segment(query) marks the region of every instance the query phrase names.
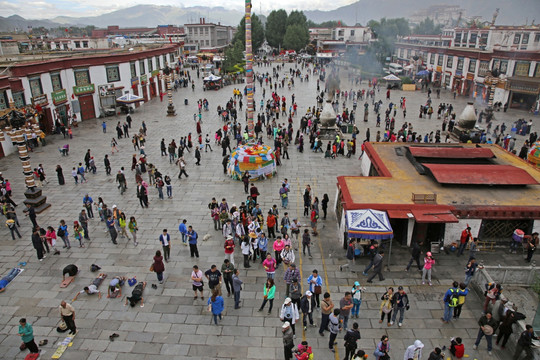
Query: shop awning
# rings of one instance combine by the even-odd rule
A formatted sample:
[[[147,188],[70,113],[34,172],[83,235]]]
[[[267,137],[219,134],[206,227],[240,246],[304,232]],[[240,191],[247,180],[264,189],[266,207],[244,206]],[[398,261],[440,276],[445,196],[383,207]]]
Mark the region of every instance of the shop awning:
[[[409,217],[408,213],[409,214],[411,214],[411,211],[409,210],[387,210],[387,211],[389,218],[396,219],[408,219]]]
[[[346,215],[348,234],[349,238],[376,239],[391,239],[393,236],[393,231],[390,225],[387,212],[369,209],[363,209],[361,210],[349,210]]]
[[[460,222],[455,215],[448,211],[426,210],[412,210],[412,214],[413,214],[417,223],[455,223]]]

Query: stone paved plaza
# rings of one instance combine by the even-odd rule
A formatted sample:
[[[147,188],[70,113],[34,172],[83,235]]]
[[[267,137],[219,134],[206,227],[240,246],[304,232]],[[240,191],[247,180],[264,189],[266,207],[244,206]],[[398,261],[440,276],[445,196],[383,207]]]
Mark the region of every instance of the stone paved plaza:
[[[278,316],[284,297],[283,268],[276,271],[277,291],[272,315],[256,312],[262,301],[266,274],[258,262],[248,270],[243,268],[238,245],[235,258],[244,284],[241,309],[233,310],[233,300],[224,295],[226,310],[220,326],[213,326],[205,302],[193,299],[190,278],[191,268],[195,263],[204,271],[223,262],[223,238],[214,230],[207,205],[212,197],[227,198],[229,205],[245,201],[242,184],[222,174],[221,148],[202,154],[201,166],[195,166],[193,151],[186,154],[188,179],[177,180],[178,168],[170,164],[167,156],[160,156],[159,143],[163,137],[167,143],[189,133],[196,134],[193,118],[197,99],[207,97],[211,110],[203,113],[203,133],[212,135],[222,124],[217,116],[216,107],[224,104],[232,94],[233,85],[219,91],[201,92],[200,80],[196,79],[196,89],[183,88],[173,94],[178,117],[166,117],[166,102],[155,99],[135,110],[131,135],[136,132],[144,119],[148,128],[146,151],[148,161],[173,179],[173,199],[159,200],[155,188],[149,192],[150,204],[148,209],[141,209],[135,193],[134,174],[129,171],[134,150],[129,139],[119,139],[120,152],[110,156],[114,176],[122,165],[126,170],[129,189],[121,196],[112,177],[104,175],[103,156],[110,152],[110,141],[117,121],[125,121],[123,116],[107,118],[108,132],[103,135],[100,119],[86,121],[75,128],[72,141],[57,135],[47,137],[48,146],[37,149],[31,156],[32,167],[43,164],[49,181],[42,189],[52,207],[37,216],[40,226],[57,226],[62,218],[71,228],[82,207],[82,198],[87,192],[95,201],[101,196],[110,208],[115,203],[128,217],[135,216],[139,227],[139,246],[120,238],[118,245],[113,245],[103,223],[96,218],[89,225],[91,241],[81,249],[72,238],[73,248],[56,256],[49,254],[42,262],[38,261],[30,240],[31,224],[22,212],[22,205],[17,208],[23,239],[12,241],[7,228],[3,227],[0,248],[1,277],[20,262],[27,262],[24,272],[14,280],[0,296],[0,357],[4,359],[22,359],[26,353],[19,351],[20,339],[17,335],[18,319],[25,316],[33,325],[36,342],[48,338],[42,358],[49,358],[64,335],[56,332],[59,319],[58,305],[63,300],[70,302],[76,292],[91,283],[97,273],[90,273],[90,264],[98,264],[109,277],[122,275],[149,282],[144,294],[145,307],[123,307],[123,300],[81,296],[74,303],[78,333],[71,348],[64,353],[61,359],[283,359],[281,324]],[[312,249],[313,260],[296,252],[305,291],[307,278],[315,268],[323,278],[323,292],[329,291],[335,304],[357,279],[367,287],[358,320],[362,337],[358,345],[372,358],[375,345],[384,333],[390,337],[392,359],[401,359],[405,348],[419,338],[425,345],[424,360],[435,346],[449,345],[449,337],[462,336],[470,359],[487,359],[486,342],[482,341],[478,351],[471,350],[478,328],[476,322],[481,310],[480,300],[473,294],[469,295],[460,321],[442,326],[442,296],[454,278],[461,281],[465,264],[452,257],[440,255],[434,271],[434,287],[422,286],[419,273],[403,273],[409,250],[394,246],[390,269],[384,281],[366,285],[363,275],[339,272],[339,265],[345,262],[344,252],[337,241],[336,216],[331,210],[328,219],[320,222],[322,228]],[[334,204],[337,175],[360,175],[358,157],[330,160],[308,150],[300,154],[292,145],[289,149],[291,159],[283,161],[276,177],[257,184],[264,215],[273,204],[279,204],[278,191],[283,178],[288,178],[291,184],[289,215],[306,225],[309,219],[303,216],[302,191],[308,183],[320,200],[326,192]],[[378,323],[380,299],[386,286],[404,285],[412,304],[401,329]],[[426,94],[392,91],[392,101],[399,102],[400,96],[407,96],[408,120],[421,135],[440,128],[441,120],[418,119],[416,109],[426,100]],[[343,333],[339,335],[336,355],[328,351],[328,336],[320,337],[314,327],[303,332],[298,325],[296,344],[306,338],[313,347],[316,359],[344,358]],[[165,264],[165,282],[160,286],[149,269],[155,251],[161,248],[158,238],[164,228],[168,228],[172,238],[171,260]],[[22,169],[19,159],[12,155],[0,161],[0,170],[12,183],[15,203],[21,204],[24,199]],[[295,123],[295,133],[306,107],[315,105],[316,81],[296,84],[294,90],[280,89],[279,94],[288,97],[295,92],[299,108]],[[178,224],[184,217],[199,234],[200,259],[195,262],[189,256],[189,249],[181,244]],[[91,149],[98,169],[97,175],[87,174],[88,183],[76,185],[70,175],[71,168],[84,160],[86,149]],[[68,288],[60,289],[62,269],[72,262],[83,270]],[[501,252],[482,256],[486,263],[519,263],[519,258]],[[528,114],[510,110],[507,114],[497,113],[495,124],[512,122]],[[440,101],[453,103],[458,116],[466,102],[465,98],[451,99],[450,94],[443,92]],[[59,187],[54,170],[58,163],[63,166],[66,185]],[[62,157],[57,149],[68,142],[70,146],[70,157]],[[493,358],[508,359],[510,355],[495,346]],[[371,140],[375,138],[374,116],[370,115]],[[363,121],[358,121],[361,141],[366,129]],[[120,336],[112,343],[108,337],[116,332]],[[385,90],[378,94],[386,107]],[[402,125],[402,116],[398,114],[396,128]],[[320,323],[320,311],[313,316],[316,323]],[[129,295],[132,289],[126,285],[122,292]],[[209,241],[201,240],[205,234],[213,235]],[[361,258],[359,268],[365,266],[367,260]],[[255,71],[271,71],[271,68],[256,68]],[[518,152],[523,139],[515,145]],[[157,290],[150,287],[151,283],[158,284]],[[100,291],[108,289],[106,281]],[[255,103],[260,101],[260,88]]]

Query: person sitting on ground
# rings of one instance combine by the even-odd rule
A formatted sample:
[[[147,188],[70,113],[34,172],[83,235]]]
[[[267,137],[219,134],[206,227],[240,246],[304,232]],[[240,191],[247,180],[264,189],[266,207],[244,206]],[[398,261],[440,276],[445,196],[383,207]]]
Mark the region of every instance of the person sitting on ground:
[[[110,298],[112,294],[116,295],[118,295],[113,297],[118,297],[122,295],[121,288],[125,283],[127,279],[126,277],[120,276],[115,276],[110,282],[109,284],[107,297]],[[117,293],[118,291],[118,294],[114,294]]]
[[[72,264],[68,265],[63,269],[63,282],[65,279],[67,273],[70,277],[73,277],[77,275],[79,271],[78,267],[76,265]]]
[[[464,345],[462,344],[462,340],[460,337],[456,337],[451,339],[450,353],[451,353],[454,358],[460,359],[464,357]]]
[[[98,289],[98,288],[106,277],[108,276],[102,272],[90,285],[83,288],[83,290],[79,291],[75,296],[72,301],[76,301],[76,300],[80,294],[85,293],[89,295],[98,294],[98,298],[101,299],[102,293]]]
[[[124,306],[128,304],[129,301],[131,307],[134,307],[140,300],[141,304],[140,307],[144,307],[144,299],[142,295],[145,288],[147,284],[147,282],[139,282],[135,287],[132,292],[132,293],[131,297],[126,297],[126,300]]]

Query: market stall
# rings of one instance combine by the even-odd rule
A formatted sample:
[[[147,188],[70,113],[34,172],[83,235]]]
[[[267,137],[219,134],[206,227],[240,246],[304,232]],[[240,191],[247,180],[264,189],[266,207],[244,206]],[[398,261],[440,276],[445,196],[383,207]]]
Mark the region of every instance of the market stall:
[[[210,75],[204,78],[203,79],[204,90],[218,90],[223,87],[222,82],[222,78],[213,74],[210,74]]]
[[[234,150],[229,161],[227,172],[233,179],[240,180],[245,171],[248,171],[250,177],[250,181],[262,180],[274,176],[276,173],[275,155],[273,151],[269,146],[263,145],[241,145]]]

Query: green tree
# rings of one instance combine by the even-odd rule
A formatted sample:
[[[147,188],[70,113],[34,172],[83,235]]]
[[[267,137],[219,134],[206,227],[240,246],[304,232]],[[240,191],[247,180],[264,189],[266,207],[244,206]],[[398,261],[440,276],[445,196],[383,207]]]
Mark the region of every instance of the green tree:
[[[415,26],[413,30],[413,34],[424,35],[438,35],[442,33],[442,26],[440,25],[435,25],[433,21],[433,20],[428,17],[416,26]]]
[[[283,41],[283,48],[288,49],[292,49],[297,52],[301,50],[308,44],[309,40],[309,33],[306,37],[306,29],[302,25],[298,24],[288,25],[285,34]]]
[[[252,35],[251,33],[252,41],[252,47],[254,52],[261,46],[264,41],[264,28],[259,18],[256,14],[252,14],[251,19],[251,23]],[[235,43],[239,40],[243,45],[245,49],[245,17],[243,17],[240,22],[237,28],[237,32],[236,32],[232,42]]]
[[[269,45],[276,48],[280,47],[283,43],[286,30],[287,26],[287,21],[288,17],[286,11],[282,9],[278,10],[273,10],[269,15],[266,22],[266,29],[265,34]]]
[[[223,68],[228,72],[233,71],[232,68],[237,64],[244,64],[244,55],[245,45],[239,39],[230,46],[225,50],[225,57],[224,64]]]

